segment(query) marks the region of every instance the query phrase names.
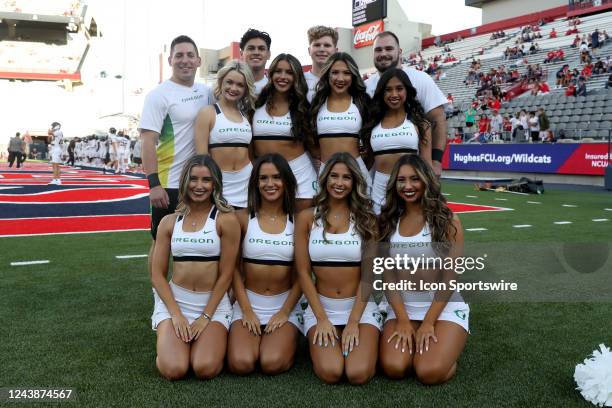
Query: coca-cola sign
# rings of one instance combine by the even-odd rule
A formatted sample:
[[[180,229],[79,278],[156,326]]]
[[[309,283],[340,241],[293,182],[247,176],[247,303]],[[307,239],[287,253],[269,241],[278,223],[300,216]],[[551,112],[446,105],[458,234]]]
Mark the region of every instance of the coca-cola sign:
[[[353,43],[354,48],[360,48],[366,46],[372,45],[377,34],[378,34],[384,31],[384,24],[383,20],[379,20],[371,23],[355,27],[353,31],[354,38]]]

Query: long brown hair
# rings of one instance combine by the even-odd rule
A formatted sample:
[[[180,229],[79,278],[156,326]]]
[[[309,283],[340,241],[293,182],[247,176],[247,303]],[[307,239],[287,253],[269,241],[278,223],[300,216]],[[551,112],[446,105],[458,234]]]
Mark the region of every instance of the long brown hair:
[[[428,226],[431,228],[432,242],[436,243],[441,252],[446,252],[457,234],[457,229],[453,223],[453,211],[448,207],[446,199],[441,192],[441,186],[431,167],[422,158],[414,154],[408,154],[401,157],[394,166],[386,187],[385,201],[379,217],[379,233],[380,241],[389,241],[396,229],[405,210],[404,202],[397,192],[397,179],[401,167],[407,165],[411,166],[425,186],[421,201],[421,207]]]
[[[261,207],[262,200],[259,188],[259,173],[263,164],[270,163],[274,165],[278,171],[283,182],[284,191],[283,198],[283,210],[286,214],[293,215],[295,211],[295,199],[297,187],[297,181],[286,159],[281,155],[277,153],[270,153],[261,156],[254,162],[248,185],[248,208],[249,212],[257,213]]]
[[[329,194],[326,187],[328,178],[334,165],[341,163],[345,164],[351,173],[353,180],[353,187],[351,192],[347,199],[351,217],[354,221],[355,228],[364,241],[369,241],[375,239],[377,234],[376,221],[376,217],[372,208],[372,203],[367,193],[368,188],[367,183],[362,174],[359,165],[352,155],[346,152],[339,152],[332,155],[326,163],[322,173],[319,177],[319,191],[313,200],[315,209],[314,216],[315,223],[323,226],[323,238],[325,239],[325,230],[331,226],[328,221],[329,207]]]

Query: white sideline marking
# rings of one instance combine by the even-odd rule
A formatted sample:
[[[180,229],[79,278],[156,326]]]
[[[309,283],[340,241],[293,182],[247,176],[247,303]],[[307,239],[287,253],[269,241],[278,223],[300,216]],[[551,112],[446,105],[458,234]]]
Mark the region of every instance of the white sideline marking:
[[[442,193],[443,196],[450,196],[453,194],[447,193]]]
[[[612,208],[606,208],[603,210],[608,211],[612,211]]]
[[[35,261],[31,261],[11,262],[10,265],[13,266],[21,266],[28,265],[43,264],[47,264],[51,262],[48,260],[37,260]]]
[[[556,221],[558,222],[554,222],[554,224],[559,225],[573,224],[572,223],[571,221]]]
[[[485,231],[488,229],[484,228],[467,228],[466,231]]]
[[[513,225],[514,228],[527,228],[532,227],[532,225],[526,224],[520,224],[518,225]]]
[[[593,222],[601,222],[610,221],[606,218],[601,218],[603,219],[592,219]]]
[[[495,198],[495,200],[500,201],[508,201],[508,199],[502,198]]]
[[[564,204],[563,203],[562,207],[574,208],[578,207],[576,205]]]
[[[119,255],[115,257],[118,259],[123,259],[140,258],[144,258],[148,257],[148,254],[139,254],[137,255]]]
[[[466,198],[479,198],[476,196],[470,195],[466,195]]]
[[[532,204],[541,204],[541,202],[531,201],[527,201],[527,203]]]

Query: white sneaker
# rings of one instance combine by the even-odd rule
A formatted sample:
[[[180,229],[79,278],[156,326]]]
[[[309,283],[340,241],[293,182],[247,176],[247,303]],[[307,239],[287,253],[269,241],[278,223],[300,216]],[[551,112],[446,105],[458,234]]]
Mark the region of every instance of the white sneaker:
[[[57,179],[56,185],[62,185],[61,179]]]
[[[58,180],[54,179],[53,179],[47,184],[50,185],[56,185],[58,184]]]

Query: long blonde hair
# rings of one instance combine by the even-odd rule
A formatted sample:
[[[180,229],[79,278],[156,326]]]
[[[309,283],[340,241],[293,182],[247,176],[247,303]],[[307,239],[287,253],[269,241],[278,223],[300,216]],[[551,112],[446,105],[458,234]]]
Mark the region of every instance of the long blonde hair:
[[[217,81],[214,90],[214,95],[217,100],[220,99],[222,91],[222,83],[228,73],[232,71],[236,71],[245,77],[246,91],[245,93],[239,102],[238,106],[243,115],[250,119],[255,108],[255,88],[253,75],[248,65],[238,60],[232,60],[218,71],[217,76]]]
[[[195,155],[185,162],[179,180],[179,189],[178,194],[179,202],[176,210],[180,215],[187,215],[189,212],[189,205],[192,204],[188,194],[191,171],[194,167],[202,166],[208,168],[212,176],[213,182],[213,191],[211,195],[211,202],[222,212],[230,212],[234,210],[223,197],[222,186],[222,174],[220,169],[214,160],[208,155]]]
[[[325,229],[329,229],[330,225],[327,219],[329,211],[329,194],[326,187],[328,178],[334,165],[341,163],[345,164],[351,173],[353,180],[353,187],[351,192],[347,199],[351,218],[354,220],[355,228],[364,241],[369,241],[375,239],[377,235],[376,218],[372,208],[372,203],[367,193],[368,186],[366,181],[363,176],[356,160],[348,152],[338,152],[331,156],[326,163],[322,173],[319,178],[319,192],[314,198],[314,208],[315,206],[314,219],[315,223],[323,226],[323,238],[325,239]]]

